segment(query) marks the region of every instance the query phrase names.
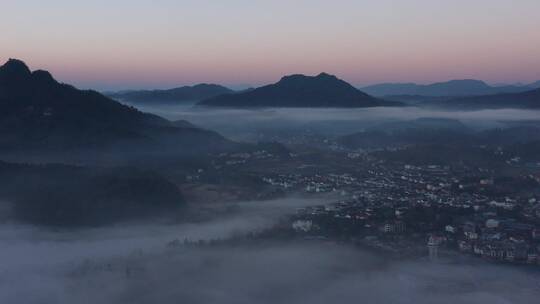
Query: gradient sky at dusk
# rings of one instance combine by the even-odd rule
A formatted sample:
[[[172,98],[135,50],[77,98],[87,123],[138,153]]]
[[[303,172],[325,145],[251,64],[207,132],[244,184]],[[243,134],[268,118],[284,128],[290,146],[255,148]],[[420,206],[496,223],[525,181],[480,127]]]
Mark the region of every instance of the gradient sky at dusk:
[[[534,0],[294,0],[152,0],[107,0],[80,1],[64,0],[19,0],[0,3],[0,62],[12,57],[23,59],[34,69],[48,69],[60,80],[85,88],[108,89],[167,87],[204,82],[212,82],[230,85],[247,84],[258,85],[276,81],[283,75],[294,73],[316,74],[324,70],[357,85],[381,82],[416,82],[423,83],[465,78],[482,79],[492,83],[509,82],[532,82],[540,79],[540,0]]]

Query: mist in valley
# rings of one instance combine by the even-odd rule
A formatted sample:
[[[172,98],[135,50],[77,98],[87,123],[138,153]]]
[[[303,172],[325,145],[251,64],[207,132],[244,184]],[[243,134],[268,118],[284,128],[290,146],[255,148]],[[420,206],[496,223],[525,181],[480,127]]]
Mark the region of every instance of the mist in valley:
[[[222,243],[214,246],[168,245],[171,241],[187,239],[195,242],[225,239],[270,227],[284,215],[293,212],[296,208],[321,204],[322,200],[293,197],[280,200],[238,203],[234,213],[198,222],[173,224],[169,223],[120,224],[106,227],[62,230],[4,222],[0,230],[0,257],[3,262],[0,267],[0,303],[7,303],[272,303],[359,303],[533,303],[540,295],[539,272],[516,268],[508,268],[480,263],[469,263],[468,258],[455,258],[433,263],[424,258],[405,260],[396,260],[357,247],[333,242],[299,241],[259,241],[251,243]]]
[[[538,0],[504,1],[55,1],[2,1],[0,49],[0,304],[394,304],[531,304],[540,300],[540,79]]]
[[[224,108],[203,107],[192,104],[168,105],[149,105],[132,105],[143,111],[155,114],[174,121],[179,120],[186,120],[198,126],[219,132],[231,139],[243,141],[257,141],[266,139],[260,135],[271,134],[275,137],[302,134],[307,133],[330,137],[342,136],[372,128],[377,129],[389,123],[413,121],[424,118],[449,119],[459,121],[474,130],[484,130],[496,128],[507,128],[509,123],[525,123],[533,121],[540,122],[540,111],[527,109],[509,109],[461,110],[451,110],[416,107],[411,106],[407,107],[345,108]]]
[[[346,243],[306,240],[273,240],[239,244],[224,242],[214,246],[185,245],[183,240],[196,243],[228,239],[259,232],[272,227],[283,217],[294,213],[297,208],[328,203],[328,197],[310,198],[292,196],[275,200],[243,202],[210,207],[188,204],[189,211],[178,221],[151,220],[123,222],[97,227],[43,227],[12,220],[9,202],[1,204],[0,247],[0,303],[213,303],[446,303],[531,303],[540,296],[539,273],[535,270],[500,266],[456,256],[433,263],[425,257],[410,259],[396,259]],[[143,111],[156,114],[173,121],[186,120],[200,127],[219,132],[228,138],[241,141],[259,141],[260,133],[273,132],[277,139],[309,133],[327,137],[337,137],[388,124],[431,118],[456,120],[476,131],[540,121],[540,112],[529,110],[440,111],[415,108],[333,109],[215,109],[171,105],[156,107],[139,107]],[[196,221],[188,218],[205,208],[216,208],[216,213]]]

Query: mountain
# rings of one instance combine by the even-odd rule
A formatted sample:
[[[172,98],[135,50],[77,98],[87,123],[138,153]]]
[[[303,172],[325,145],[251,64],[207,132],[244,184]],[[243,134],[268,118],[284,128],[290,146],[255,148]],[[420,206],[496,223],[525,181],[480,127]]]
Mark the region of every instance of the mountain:
[[[223,86],[212,84],[199,84],[194,86],[186,86],[164,90],[147,90],[129,91],[112,93],[108,94],[109,97],[135,103],[171,103],[195,101],[199,101],[219,95],[232,93],[235,92]]]
[[[441,106],[454,108],[477,109],[513,108],[540,109],[540,89],[537,89],[519,93],[512,93],[476,96],[464,97],[452,99],[436,103],[437,106]]]
[[[277,83],[261,87],[248,91],[240,93],[221,95],[201,101],[198,105],[210,106],[233,107],[351,107],[362,107],[391,106],[400,105],[400,103],[388,102],[370,96],[360,91],[344,81],[339,79],[335,76],[323,73],[316,76],[294,75],[284,77]]]
[[[37,152],[46,149],[56,150],[98,148],[128,144],[136,146],[139,150],[150,149],[164,150],[165,147],[177,150],[193,150],[198,148],[217,147],[228,142],[216,133],[196,128],[187,124],[172,123],[157,116],[140,112],[134,108],[123,105],[94,91],[77,89],[69,85],[57,82],[49,72],[39,70],[32,72],[21,60],[9,59],[0,69],[0,152],[25,150]]]
[[[487,85],[485,82],[477,80],[466,79],[464,80],[453,80],[446,82],[435,83],[427,85],[420,85],[412,83],[390,83],[380,84],[364,87],[361,89],[367,93],[376,96],[408,95],[429,96],[459,96],[482,95],[501,93],[519,92],[526,91],[528,87],[512,86],[504,86],[496,87]]]
[[[526,86],[533,89],[535,89],[540,88],[540,80],[538,81],[537,81]]]

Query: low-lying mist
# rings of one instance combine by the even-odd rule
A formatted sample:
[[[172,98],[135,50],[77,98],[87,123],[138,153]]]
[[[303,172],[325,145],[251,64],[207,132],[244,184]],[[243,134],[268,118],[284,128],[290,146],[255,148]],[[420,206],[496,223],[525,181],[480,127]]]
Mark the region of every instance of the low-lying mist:
[[[414,120],[427,117],[432,118],[455,119],[474,129],[485,129],[505,126],[504,122],[540,120],[540,110],[503,109],[468,111],[454,111],[431,109],[415,107],[390,107],[347,109],[337,108],[317,109],[295,108],[232,109],[220,108],[198,107],[191,105],[151,105],[135,105],[143,111],[153,113],[171,120],[186,120],[199,126],[217,131],[231,139],[252,141],[257,139],[257,133],[269,131],[274,132],[293,132],[308,131],[317,133],[327,136],[340,136],[356,132],[385,123]]]
[[[240,203],[233,214],[197,223],[120,225],[104,228],[61,231],[47,230],[39,227],[4,223],[0,230],[0,258],[3,262],[0,267],[0,303],[251,303],[508,303],[532,303],[540,296],[539,273],[484,264],[476,259],[474,264],[464,259],[452,262],[431,263],[424,259],[404,261],[394,260],[348,245],[317,241],[275,241],[232,244],[225,243],[214,246],[180,246],[173,248],[166,246],[170,241],[188,239],[193,241],[222,239],[269,227],[281,217],[299,207],[322,203],[315,199],[289,198],[275,201]]]
[[[136,252],[156,254],[162,253],[168,243],[176,239],[203,240],[225,239],[236,235],[240,235],[270,227],[281,217],[292,212],[297,208],[314,204],[321,204],[322,200],[314,199],[291,198],[264,202],[244,202],[236,204],[233,213],[221,214],[202,222],[193,222],[172,224],[159,222],[134,224],[134,223],[97,228],[79,229],[52,229],[13,222],[8,218],[3,218],[0,227],[0,267],[0,303],[74,303],[63,299],[71,279],[65,276],[86,261],[94,261],[117,257],[121,258],[129,256]]]
[[[518,270],[502,269],[486,265],[455,264],[445,263],[433,264],[426,261],[393,261],[343,245],[331,244],[309,244],[275,243],[266,245],[213,248],[198,248],[178,249],[162,255],[144,255],[137,257],[106,260],[103,264],[112,263],[111,269],[83,270],[73,275],[69,291],[76,299],[81,293],[98,295],[91,299],[97,302],[134,303],[346,303],[533,303],[540,293],[536,274],[529,274]],[[129,267],[130,273],[126,274],[125,267]]]

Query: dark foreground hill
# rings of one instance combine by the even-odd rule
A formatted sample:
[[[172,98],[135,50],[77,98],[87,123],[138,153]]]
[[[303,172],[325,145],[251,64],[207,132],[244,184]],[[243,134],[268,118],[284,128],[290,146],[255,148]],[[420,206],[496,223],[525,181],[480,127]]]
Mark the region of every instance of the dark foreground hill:
[[[183,152],[197,151],[197,152],[217,149],[232,144],[216,133],[194,127],[188,124],[173,123],[154,115],[143,113],[133,108],[121,104],[94,91],[79,90],[69,85],[59,83],[46,71],[30,71],[23,61],[11,59],[0,68],[0,153],[23,151],[57,151],[95,149],[121,149],[127,147],[129,152],[149,150]]]
[[[358,107],[366,107],[389,106],[401,105],[400,103],[383,101],[363,93],[346,82],[326,73],[321,73],[320,75],[312,77],[303,75],[293,75],[284,77],[277,83],[265,86],[241,93],[222,95],[204,100],[199,105],[209,106],[232,107],[345,107],[349,108]]]
[[[2,216],[25,222],[42,225],[73,227],[78,226],[90,226],[108,224],[120,221],[150,218],[156,216],[177,216],[184,204],[184,199],[176,186],[153,172],[128,168],[95,169],[62,165],[30,165],[6,163],[0,161],[0,201],[10,203],[11,214]]]
[[[232,93],[235,92],[223,86],[214,84],[200,84],[192,86],[186,86],[164,90],[141,90],[121,92],[112,93],[108,94],[109,97],[129,102],[145,104],[150,103],[154,104],[159,103],[175,104],[185,102],[195,102],[214,97],[219,95]]]

